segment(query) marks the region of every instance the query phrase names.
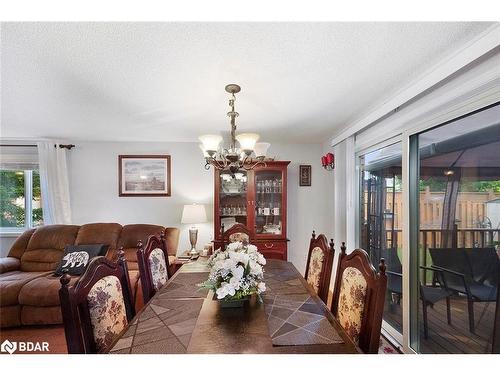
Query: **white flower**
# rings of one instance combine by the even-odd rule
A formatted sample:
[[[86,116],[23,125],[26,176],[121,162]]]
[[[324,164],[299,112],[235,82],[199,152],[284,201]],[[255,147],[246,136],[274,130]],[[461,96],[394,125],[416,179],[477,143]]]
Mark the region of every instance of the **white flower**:
[[[231,269],[231,272],[233,276],[234,279],[235,277],[237,281],[238,279],[238,281],[242,279],[244,273],[244,269],[241,265],[236,267],[235,267]]]
[[[247,251],[250,253],[257,253],[258,250],[256,246],[251,244],[250,243],[247,247]]]
[[[265,265],[266,264],[266,260],[262,254],[260,253],[258,253],[258,255],[257,262],[262,265]]]
[[[234,287],[232,284],[224,282],[222,282],[220,288],[219,287],[216,291],[217,297],[218,299],[222,299],[226,297],[227,295],[234,296],[235,292],[236,292]]]
[[[233,260],[238,263],[242,263],[246,265],[248,263],[249,259],[249,255],[242,252],[229,251],[229,258]]]
[[[259,293],[262,293],[266,291],[266,287],[264,282],[259,282],[257,285],[257,289]]]
[[[236,251],[241,249],[242,247],[242,243],[240,242],[233,242],[229,244],[228,243],[226,251]]]
[[[250,274],[260,277],[263,275],[263,271],[262,266],[261,266],[256,262],[252,260],[249,262],[250,270]]]

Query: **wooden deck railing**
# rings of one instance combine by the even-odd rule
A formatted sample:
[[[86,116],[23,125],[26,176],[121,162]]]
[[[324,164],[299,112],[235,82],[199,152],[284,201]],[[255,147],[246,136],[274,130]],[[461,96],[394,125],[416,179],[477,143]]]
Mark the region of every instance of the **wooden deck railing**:
[[[492,241],[500,241],[500,229],[480,228],[456,228],[453,230],[449,231],[451,238],[451,248],[462,248],[485,247],[493,246]],[[423,249],[443,247],[442,242],[443,236],[447,235],[446,230],[436,229],[421,229],[419,236],[419,247]],[[402,245],[399,240],[400,240],[402,229],[395,229],[393,233],[392,246],[390,247],[397,248]],[[386,230],[387,238],[390,246],[391,234],[392,230]]]

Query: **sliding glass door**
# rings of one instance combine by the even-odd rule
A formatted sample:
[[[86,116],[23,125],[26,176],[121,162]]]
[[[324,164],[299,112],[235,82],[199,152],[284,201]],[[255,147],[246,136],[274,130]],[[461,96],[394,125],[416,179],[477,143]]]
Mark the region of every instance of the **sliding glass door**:
[[[410,168],[410,185],[416,187],[410,197],[417,208],[410,230],[413,234],[409,249],[416,254],[410,258],[410,267],[417,277],[414,284],[410,284],[414,310],[410,314],[414,329],[411,333],[413,350],[423,353],[491,353],[494,336],[498,341],[499,332],[494,333],[494,321],[498,311],[498,286],[500,269],[500,106],[494,106],[413,136],[410,140],[410,160],[412,155],[417,158],[414,167],[418,168],[417,174]]]
[[[367,251],[376,270],[381,258],[385,258],[388,272],[388,285],[385,304],[384,315],[385,324],[401,335],[402,331],[402,302],[404,297],[402,287],[403,279],[401,258],[402,248],[401,236],[402,224],[402,195],[401,184],[402,148],[401,141],[393,144],[379,148],[359,156],[360,184],[358,238],[358,246]]]

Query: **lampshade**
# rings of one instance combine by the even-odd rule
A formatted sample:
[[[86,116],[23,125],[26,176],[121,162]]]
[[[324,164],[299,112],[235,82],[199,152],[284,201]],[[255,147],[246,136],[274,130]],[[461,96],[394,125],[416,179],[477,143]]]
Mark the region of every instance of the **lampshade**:
[[[203,146],[203,144],[199,144],[199,146],[203,153],[203,155],[205,158],[209,157],[209,155],[205,150]]]
[[[255,133],[241,133],[241,134],[235,136],[236,140],[239,142],[241,150],[254,150],[254,147],[259,138],[259,135]]]
[[[183,210],[182,216],[181,223],[186,224],[194,224],[203,223],[207,221],[205,206],[196,204],[191,204],[189,205],[184,205]]]
[[[267,152],[270,146],[270,143],[264,142],[258,142],[260,143],[256,143],[254,147],[254,152],[256,157],[265,157],[267,156]]]
[[[203,135],[198,138],[202,142],[203,148],[205,152],[212,151],[217,151],[220,144],[222,140],[222,136],[218,135]]]

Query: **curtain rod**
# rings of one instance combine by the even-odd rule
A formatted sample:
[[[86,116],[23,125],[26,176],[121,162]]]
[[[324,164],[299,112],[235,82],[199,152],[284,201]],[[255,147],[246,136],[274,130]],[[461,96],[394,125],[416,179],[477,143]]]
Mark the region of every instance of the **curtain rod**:
[[[3,144],[5,145],[0,145],[0,147],[37,147],[37,145],[31,144]],[[70,150],[75,147],[77,147],[73,144],[59,144],[59,148],[65,148],[69,150]],[[55,144],[54,147],[57,147],[57,144]]]

